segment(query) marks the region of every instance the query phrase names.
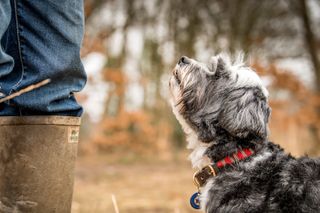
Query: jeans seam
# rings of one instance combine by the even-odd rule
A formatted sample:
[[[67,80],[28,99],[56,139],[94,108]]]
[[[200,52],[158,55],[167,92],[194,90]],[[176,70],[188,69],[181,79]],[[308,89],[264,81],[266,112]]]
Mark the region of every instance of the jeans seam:
[[[18,17],[19,19],[18,12],[17,0],[13,0],[14,4],[15,19],[16,25],[16,31],[18,47],[19,57],[21,65],[22,73],[21,71],[21,76],[17,83],[12,86],[12,88],[9,93],[10,94],[12,93],[14,89],[18,87],[21,83],[22,82],[25,71],[25,67],[23,61],[21,44],[20,33],[21,35],[20,31],[22,31],[21,26],[20,28]]]

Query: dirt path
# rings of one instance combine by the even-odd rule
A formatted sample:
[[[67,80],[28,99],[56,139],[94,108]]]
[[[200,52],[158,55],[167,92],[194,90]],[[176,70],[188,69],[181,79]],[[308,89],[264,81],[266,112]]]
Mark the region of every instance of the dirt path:
[[[72,208],[72,213],[115,213],[111,198],[114,193],[119,207],[120,213],[188,213],[196,212],[189,207],[189,197],[195,190],[192,181],[193,172],[185,155],[180,160],[161,162],[151,162],[146,160],[133,163],[110,163],[107,158],[102,156],[94,157],[79,158],[77,164],[73,207]]]

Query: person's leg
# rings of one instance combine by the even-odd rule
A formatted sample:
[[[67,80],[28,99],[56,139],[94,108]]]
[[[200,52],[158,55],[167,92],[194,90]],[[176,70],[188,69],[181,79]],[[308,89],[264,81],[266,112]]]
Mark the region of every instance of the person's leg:
[[[82,112],[82,108],[75,100],[74,93],[79,91],[84,87],[86,80],[86,76],[80,58],[80,49],[82,41],[84,24],[83,15],[83,0],[67,0],[63,1],[47,0],[42,1],[34,0],[11,0],[11,7],[13,12],[10,26],[2,40],[5,52],[14,58],[15,64],[12,72],[5,75],[0,75],[0,86],[3,85],[3,92],[7,95],[11,94],[25,87],[36,83],[48,78],[52,80],[50,83],[40,88],[15,98],[6,104],[19,110],[20,115],[56,115],[81,116]],[[6,110],[0,111],[0,115],[16,115],[14,114],[8,114]]]
[[[11,17],[12,13],[11,9],[10,0],[2,0],[0,3],[0,60],[0,98],[5,96],[6,94],[5,90],[11,87],[15,82],[19,73],[14,73],[13,70],[14,65],[14,61],[13,57],[6,53],[5,49],[8,49],[7,42],[9,44],[7,34],[9,26],[13,27],[12,26]],[[18,115],[19,111],[15,108],[6,103],[4,104],[0,104],[0,115]],[[12,44],[11,48],[18,49],[16,42],[11,42]]]
[[[76,102],[73,93],[83,89],[86,79],[79,53],[83,34],[83,0],[66,0],[62,1],[50,0],[0,0],[0,35],[2,47],[0,54],[0,92],[8,95],[23,88],[49,78],[51,79],[51,83],[6,102],[0,109],[0,212],[46,212],[67,213],[71,211],[73,184],[73,173],[79,135],[80,116],[83,108]],[[1,35],[6,31],[5,36]],[[10,17],[10,7],[12,12]]]

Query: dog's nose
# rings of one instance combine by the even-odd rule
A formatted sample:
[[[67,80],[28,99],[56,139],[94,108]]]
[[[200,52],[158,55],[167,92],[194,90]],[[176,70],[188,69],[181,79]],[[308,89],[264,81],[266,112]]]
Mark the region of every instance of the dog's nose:
[[[190,63],[190,59],[188,57],[184,56],[182,56],[179,61],[178,64],[180,65],[185,64],[189,64]]]

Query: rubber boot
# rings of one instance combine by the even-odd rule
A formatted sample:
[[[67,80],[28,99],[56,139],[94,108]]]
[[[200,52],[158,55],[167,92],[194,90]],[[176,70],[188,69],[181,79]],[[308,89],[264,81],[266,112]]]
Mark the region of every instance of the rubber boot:
[[[71,212],[71,207],[73,190],[74,168],[76,158],[79,133],[80,119],[76,117],[56,116],[27,116],[25,117],[0,117],[0,212],[3,213],[52,213],[67,213]]]

